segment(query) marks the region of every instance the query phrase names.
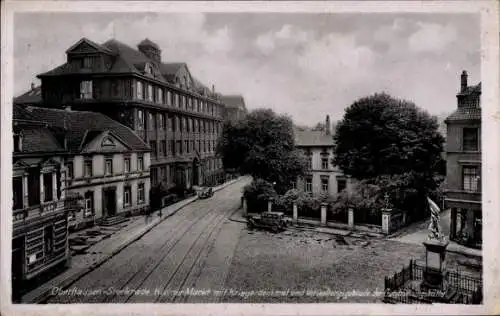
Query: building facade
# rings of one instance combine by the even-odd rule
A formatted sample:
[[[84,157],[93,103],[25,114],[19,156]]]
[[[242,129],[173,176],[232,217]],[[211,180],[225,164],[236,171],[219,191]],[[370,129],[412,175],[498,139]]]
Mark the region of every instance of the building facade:
[[[246,116],[247,112],[245,102],[243,96],[239,95],[226,95],[222,97],[224,105],[224,111],[223,116],[224,120],[235,121],[242,119]]]
[[[297,179],[295,186],[298,189],[314,195],[327,194],[331,196],[335,196],[345,189],[350,189],[352,185],[351,179],[343,174],[340,169],[332,164],[333,154],[334,142],[331,130],[332,126],[328,114],[325,121],[325,130],[295,130],[295,143],[297,148],[301,149],[309,160],[308,171],[305,177]]]
[[[52,127],[58,128],[66,139],[65,143],[67,151],[64,157],[65,171],[63,179],[65,191],[68,196],[79,197],[83,202],[82,210],[70,210],[69,215],[69,224],[71,228],[79,228],[91,225],[106,218],[131,213],[137,213],[147,208],[149,204],[150,176],[149,172],[150,162],[150,150],[146,143],[130,129],[102,114],[97,112],[75,111],[68,108],[62,110],[30,106],[25,109],[29,114]]]
[[[461,75],[461,86],[457,98],[457,109],[446,120],[447,127],[446,148],[447,173],[446,178],[445,208],[451,208],[450,233],[450,239],[472,246],[479,247],[482,242],[482,215],[481,192],[481,109],[480,105],[481,83],[473,86],[468,86],[466,70]]]
[[[13,136],[14,140],[12,185],[13,195],[12,205],[13,219],[12,254],[12,282],[13,298],[15,302],[25,281],[29,281],[49,270],[68,263],[70,258],[68,239],[68,211],[65,205],[67,201],[63,182],[65,170],[64,159],[66,152],[64,141],[56,129],[52,129],[22,109],[15,107],[13,113]]]
[[[76,110],[83,110],[102,113],[134,130],[151,148],[151,165],[150,174],[152,186],[164,182],[168,187],[179,186],[188,188],[194,185],[211,185],[224,178],[221,159],[215,155],[216,142],[222,130],[223,106],[220,94],[216,93],[214,87],[210,90],[193,77],[185,63],[164,63],[161,59],[161,50],[156,44],[147,39],[141,42],[136,49],[113,39],[102,44],[98,44],[83,38],[67,50],[67,63],[38,76],[41,81],[42,101],[43,107],[57,107],[69,105]]]

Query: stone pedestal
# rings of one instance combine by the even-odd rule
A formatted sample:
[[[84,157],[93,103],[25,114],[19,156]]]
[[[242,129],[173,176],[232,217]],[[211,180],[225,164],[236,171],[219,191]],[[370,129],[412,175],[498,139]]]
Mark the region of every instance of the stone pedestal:
[[[382,233],[388,235],[390,234],[391,229],[390,225],[391,221],[391,217],[392,209],[387,208],[383,208],[385,209],[382,209]]]
[[[272,211],[272,206],[273,198],[269,198],[268,203],[268,207],[267,211],[270,212]]]
[[[354,210],[353,208],[349,208],[348,211],[348,223],[349,229],[354,229]]]
[[[245,197],[242,198],[242,203],[243,215],[245,218],[248,214],[247,205],[247,201]]]
[[[327,203],[321,203],[321,224],[322,226],[326,226],[327,220]]]
[[[437,291],[446,291],[446,286],[445,282],[446,276],[446,267],[445,262],[446,248],[449,242],[447,239],[439,240],[433,239],[429,239],[423,243],[426,248],[426,258],[425,269],[423,273],[423,280],[421,287],[422,292]]]
[[[295,201],[293,204],[293,222],[296,223],[298,222],[298,209],[297,204]]]

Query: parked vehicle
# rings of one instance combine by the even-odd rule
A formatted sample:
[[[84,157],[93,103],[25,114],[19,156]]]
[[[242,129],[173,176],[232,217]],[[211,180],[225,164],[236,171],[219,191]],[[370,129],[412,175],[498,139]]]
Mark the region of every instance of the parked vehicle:
[[[198,193],[198,197],[201,199],[204,199],[212,197],[214,193],[213,194],[213,190],[210,186],[209,188],[205,188]]]
[[[275,233],[277,233],[286,229],[288,225],[286,218],[284,217],[284,213],[280,212],[264,212],[259,215],[255,216],[249,215],[247,218],[247,228],[251,229],[255,228],[268,229]]]

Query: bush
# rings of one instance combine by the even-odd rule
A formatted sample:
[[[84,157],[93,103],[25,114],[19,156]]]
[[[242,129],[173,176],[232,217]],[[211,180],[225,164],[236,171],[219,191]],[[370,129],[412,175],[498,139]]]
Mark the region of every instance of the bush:
[[[169,191],[166,186],[163,182],[162,182],[150,188],[150,207],[152,210],[156,210],[161,208],[162,206],[162,202],[163,198],[169,194]]]
[[[243,196],[246,197],[248,210],[251,212],[261,212],[267,209],[267,201],[271,198],[277,198],[277,194],[272,184],[264,180],[260,179],[255,179],[248,185],[244,187],[243,192]]]

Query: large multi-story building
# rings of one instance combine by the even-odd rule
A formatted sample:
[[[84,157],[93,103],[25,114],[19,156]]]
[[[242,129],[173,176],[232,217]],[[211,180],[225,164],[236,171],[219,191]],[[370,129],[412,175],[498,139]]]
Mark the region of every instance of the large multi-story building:
[[[222,130],[223,106],[221,95],[203,85],[193,77],[185,63],[163,63],[161,59],[161,51],[158,45],[147,39],[141,42],[137,50],[114,39],[98,44],[83,38],[66,51],[67,63],[37,76],[41,81],[42,107],[53,107],[70,106],[76,110],[83,110],[102,113],[134,130],[151,148],[151,184],[155,185],[162,182],[170,186],[179,185],[186,188],[195,185],[213,184],[224,178],[221,159],[215,153],[216,141]]]
[[[450,239],[458,241],[473,246],[479,246],[482,242],[482,216],[481,193],[481,109],[480,105],[481,83],[468,87],[466,70],[462,72],[461,79],[461,86],[457,98],[457,109],[446,120],[447,127],[446,148],[447,171],[446,180],[445,207],[451,209],[450,232]]]
[[[13,215],[12,258],[12,281],[13,297],[16,301],[24,283],[51,269],[67,264],[70,257],[68,245],[68,211],[65,205],[64,175],[65,171],[64,157],[66,153],[64,145],[64,138],[59,129],[49,127],[28,112],[19,107],[14,107],[13,116],[13,174],[12,178],[13,198],[12,210]]]
[[[335,196],[343,190],[351,187],[351,179],[343,174],[340,169],[332,164],[334,142],[331,130],[332,126],[328,114],[325,121],[325,128],[322,130],[297,130],[294,132],[295,136],[295,146],[303,151],[309,162],[308,167],[308,171],[305,177],[298,179],[295,185],[297,189],[316,195],[323,194],[327,194],[331,196]]]
[[[221,97],[225,106],[224,112],[223,116],[225,120],[234,121],[244,118],[247,113],[245,102],[243,96],[239,95],[226,95]]]
[[[64,162],[66,169],[64,181],[66,194],[70,196],[79,196],[84,200],[83,210],[79,212],[71,211],[69,217],[71,227],[79,228],[90,225],[97,221],[126,213],[137,213],[148,207],[149,201],[150,177],[149,173],[150,157],[150,150],[145,142],[141,139],[129,128],[100,113],[83,111],[74,111],[68,108],[64,109],[55,109],[27,106],[25,111],[38,120],[60,130],[61,135],[65,137],[65,145]]]

